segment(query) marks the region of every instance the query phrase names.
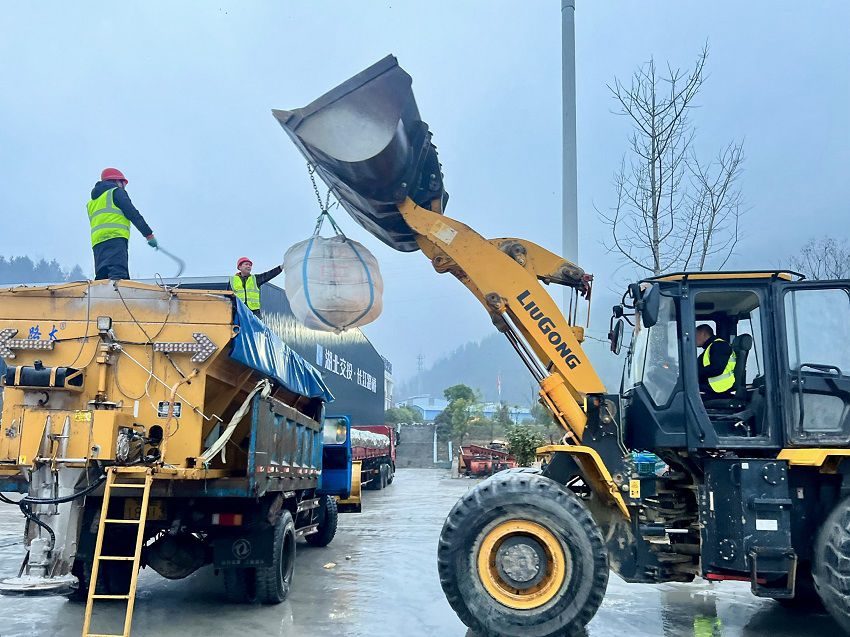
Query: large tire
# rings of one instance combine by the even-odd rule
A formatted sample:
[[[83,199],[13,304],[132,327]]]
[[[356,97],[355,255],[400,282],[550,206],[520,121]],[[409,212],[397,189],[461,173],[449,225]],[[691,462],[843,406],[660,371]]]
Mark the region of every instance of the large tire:
[[[510,472],[491,477],[477,485],[454,506],[444,525],[439,542],[438,561],[441,584],[449,602],[461,620],[475,632],[490,637],[559,637],[580,629],[593,617],[602,601],[608,582],[608,559],[600,530],[583,504],[568,489],[548,478],[528,472]]]
[[[387,486],[391,485],[393,483],[394,477],[394,470],[392,465],[387,465],[388,469],[388,473]]]
[[[274,528],[273,559],[272,565],[267,567],[259,567],[255,569],[256,601],[265,604],[278,604],[285,600],[290,590],[293,576],[295,557],[295,528],[292,516],[288,510],[284,510]]]
[[[826,519],[816,538],[813,570],[812,574],[816,588],[825,608],[848,634],[850,634],[850,584],[850,497],[840,502]]]
[[[338,510],[336,500],[330,496],[324,496],[319,511],[319,524],[316,533],[305,536],[305,540],[309,545],[317,547],[323,547],[328,545],[333,539],[337,530],[338,518]]]

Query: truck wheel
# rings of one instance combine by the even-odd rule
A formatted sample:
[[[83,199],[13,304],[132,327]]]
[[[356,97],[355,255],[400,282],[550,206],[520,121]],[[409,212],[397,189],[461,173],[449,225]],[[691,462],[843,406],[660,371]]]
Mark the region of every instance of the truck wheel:
[[[380,467],[380,489],[385,489],[388,484],[388,465],[382,464]]]
[[[319,514],[319,524],[317,532],[304,537],[306,541],[310,546],[322,547],[327,546],[333,539],[337,530],[338,516],[337,502],[332,496],[323,496]]]
[[[845,631],[850,633],[850,572],[850,509],[850,497],[839,503],[827,518],[817,535],[815,546],[812,574],[816,588],[826,609]]]
[[[267,567],[259,567],[255,568],[256,601],[265,604],[275,604],[283,602],[289,593],[293,576],[295,557],[295,528],[292,516],[288,510],[284,510],[274,528],[273,559],[272,565]]]
[[[381,474],[380,470],[376,471],[371,471],[367,474],[371,477],[363,486],[364,489],[371,490],[380,490],[381,486]]]
[[[230,568],[222,570],[226,598],[229,602],[237,604],[245,604],[254,602],[256,598],[256,587],[254,569],[246,568]]]
[[[453,507],[442,529],[438,550],[438,564],[441,584],[449,602],[462,621],[476,633],[496,637],[552,637],[572,633],[587,624],[597,611],[606,590],[608,578],[608,559],[600,530],[583,504],[565,487],[546,477],[530,473],[509,473],[487,479],[476,486]]]
[[[388,486],[392,484],[394,479],[394,470],[392,466],[393,465],[387,465],[388,469],[388,475],[387,484]]]

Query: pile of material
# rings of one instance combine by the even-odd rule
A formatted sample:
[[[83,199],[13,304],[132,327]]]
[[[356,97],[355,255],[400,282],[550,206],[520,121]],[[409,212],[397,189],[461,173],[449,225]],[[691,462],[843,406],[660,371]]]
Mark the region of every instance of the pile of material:
[[[388,449],[390,441],[388,437],[374,432],[352,429],[351,432],[351,443],[352,447],[362,447],[374,449]]]

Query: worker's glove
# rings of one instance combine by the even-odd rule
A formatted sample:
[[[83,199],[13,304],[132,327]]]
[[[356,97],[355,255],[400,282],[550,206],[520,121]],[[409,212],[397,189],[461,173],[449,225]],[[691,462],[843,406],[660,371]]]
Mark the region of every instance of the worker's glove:
[[[154,248],[158,248],[158,242],[154,235],[152,234],[147,237],[146,237],[148,245]]]

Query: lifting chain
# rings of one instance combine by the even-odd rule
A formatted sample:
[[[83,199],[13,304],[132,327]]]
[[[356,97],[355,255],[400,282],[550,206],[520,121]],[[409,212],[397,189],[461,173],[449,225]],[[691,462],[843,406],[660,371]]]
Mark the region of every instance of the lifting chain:
[[[307,164],[309,176],[322,213],[328,213],[331,194],[331,189],[328,187],[324,204],[315,178],[316,168],[312,163],[308,162]]]
[[[314,236],[318,236],[325,217],[327,217],[336,233],[345,240],[347,240],[346,236],[329,213],[330,201],[332,191],[329,187],[324,202],[323,201],[315,178],[316,168],[312,163],[308,162],[307,166],[312,185],[320,207],[321,212],[317,219],[316,225],[314,231]],[[338,207],[338,201],[333,204]]]

